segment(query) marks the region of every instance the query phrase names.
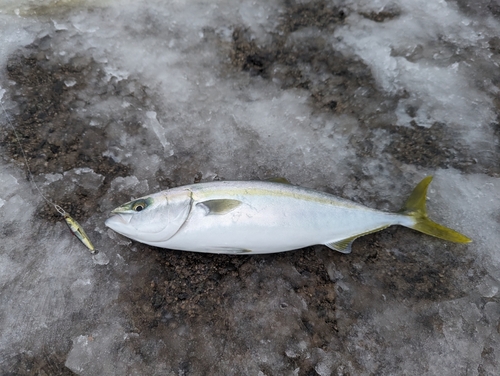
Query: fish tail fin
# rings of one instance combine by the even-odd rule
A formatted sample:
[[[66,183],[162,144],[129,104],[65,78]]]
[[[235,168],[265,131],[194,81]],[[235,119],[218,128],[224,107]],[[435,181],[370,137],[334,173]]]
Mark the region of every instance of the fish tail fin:
[[[400,211],[400,213],[404,214],[410,217],[415,221],[413,225],[407,225],[407,227],[432,236],[456,243],[468,243],[472,241],[471,239],[456,231],[441,225],[429,219],[427,214],[426,205],[426,199],[427,189],[432,179],[432,175],[425,178],[416,186]]]

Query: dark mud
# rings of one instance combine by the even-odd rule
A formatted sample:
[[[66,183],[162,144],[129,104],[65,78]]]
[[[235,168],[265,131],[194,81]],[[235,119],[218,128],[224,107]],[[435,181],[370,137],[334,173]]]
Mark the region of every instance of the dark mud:
[[[127,316],[136,331],[146,338],[171,338],[178,344],[157,350],[156,356],[177,359],[194,374],[222,374],[228,363],[236,373],[245,372],[245,366],[237,362],[238,354],[247,358],[247,354],[260,347],[262,341],[274,341],[271,346],[273,353],[282,354],[299,339],[314,347],[328,347],[332,333],[336,333],[335,306],[335,293],[321,258],[311,249],[281,255],[248,257],[209,255],[152,249],[149,253],[135,255],[144,267],[136,286],[120,296],[120,305],[127,307]],[[284,364],[269,364],[255,360],[255,366],[270,374],[301,366],[304,375],[314,370],[314,363],[297,355]],[[196,346],[204,347],[210,346],[217,356],[212,362],[196,356]],[[259,310],[250,308],[259,306],[268,302],[269,317],[260,317]],[[299,315],[293,314],[301,298],[309,307]],[[183,354],[181,348],[192,347],[193,354]],[[143,341],[139,339],[130,343],[133,348],[139,346]],[[284,334],[281,325],[286,322],[290,325]],[[191,329],[184,335],[179,334],[182,327]],[[278,265],[284,266],[279,274],[273,272]],[[276,332],[268,331],[268,325],[276,326]],[[273,294],[281,293],[276,304]],[[276,288],[275,284],[284,284],[285,289]],[[208,331],[211,338],[208,343],[205,337]],[[247,311],[241,311],[241,306],[248,306]],[[148,363],[148,357],[144,354],[144,362]]]
[[[331,42],[320,33],[324,31],[333,32],[338,25],[342,25],[347,13],[343,8],[331,7],[325,2],[315,2],[306,4],[291,4],[282,18],[281,23],[272,35],[272,42],[264,45],[257,44],[250,31],[235,26],[230,57],[234,68],[248,72],[253,76],[259,76],[277,83],[284,89],[297,88],[310,91],[310,104],[319,111],[326,111],[339,114],[346,113],[352,114],[363,113],[362,109],[376,97],[385,99],[383,94],[377,90],[374,80],[368,67],[358,59],[346,56],[332,48]],[[361,96],[354,95],[359,89],[368,91]]]
[[[384,151],[389,153],[400,161],[406,164],[420,166],[428,168],[448,168],[452,167],[462,171],[471,173],[478,170],[475,165],[479,162],[471,154],[468,148],[463,143],[457,142],[459,135],[444,124],[440,123],[435,123],[429,128],[419,126],[414,120],[409,127],[391,126],[384,127],[391,135],[392,140]],[[484,166],[483,170],[492,173],[498,172],[495,166]]]
[[[376,22],[384,22],[388,20],[391,20],[397,17],[401,14],[401,10],[394,4],[390,4],[388,5],[383,7],[380,11],[376,12],[373,11],[368,13],[360,13],[362,16],[368,19],[372,20]]]
[[[8,78],[16,83],[16,90],[11,93],[10,99],[18,104],[19,113],[13,116],[13,121],[23,149],[27,157],[30,169],[34,177],[43,174],[63,174],[74,168],[89,168],[104,177],[103,185],[98,189],[94,187],[85,188],[80,186],[68,192],[51,194],[51,189],[45,192],[48,198],[79,219],[86,220],[95,208],[91,203],[98,201],[108,189],[110,183],[116,176],[129,176],[130,168],[102,155],[110,147],[106,128],[89,127],[90,119],[80,115],[79,111],[101,96],[112,96],[120,93],[119,85],[97,84],[104,81],[101,67],[91,57],[77,56],[67,62],[54,60],[55,53],[49,47],[53,42],[50,36],[46,36],[12,56],[7,63]],[[11,130],[1,145],[6,146],[10,156],[24,167],[23,154],[17,143],[15,133]],[[40,217],[53,221],[60,220],[60,216],[48,204],[39,210]],[[128,129],[138,129],[139,125],[131,118]],[[63,182],[59,181],[57,185],[62,186]],[[61,192],[60,187],[56,192]]]

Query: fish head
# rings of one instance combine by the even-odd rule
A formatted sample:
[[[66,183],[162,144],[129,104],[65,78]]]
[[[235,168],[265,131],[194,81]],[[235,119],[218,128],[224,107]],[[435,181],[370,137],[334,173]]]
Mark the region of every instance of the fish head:
[[[158,242],[164,242],[173,236],[187,219],[191,208],[191,201],[190,192],[174,190],[169,190],[143,197],[126,203],[118,207],[111,212],[112,216],[106,220],[105,224],[113,230],[129,238],[145,243],[154,245]]]

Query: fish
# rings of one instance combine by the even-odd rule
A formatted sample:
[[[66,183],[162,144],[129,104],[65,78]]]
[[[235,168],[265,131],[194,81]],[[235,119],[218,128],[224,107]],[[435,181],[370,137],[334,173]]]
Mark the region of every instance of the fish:
[[[401,225],[432,236],[456,243],[470,243],[471,239],[460,233],[430,220],[426,208],[426,193],[433,176],[428,176],[417,185],[399,212],[387,212],[378,210],[326,193],[290,184],[283,181],[221,181],[200,183],[173,188],[130,201],[114,209],[105,224],[114,231],[129,238],[155,247],[196,252],[249,255],[282,252],[319,244],[342,253],[351,253],[353,241],[359,237],[379,231],[393,225]]]

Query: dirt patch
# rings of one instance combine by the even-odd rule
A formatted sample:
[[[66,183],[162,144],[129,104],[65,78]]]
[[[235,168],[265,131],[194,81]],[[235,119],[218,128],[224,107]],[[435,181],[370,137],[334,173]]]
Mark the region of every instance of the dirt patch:
[[[397,17],[401,14],[401,10],[394,5],[390,6],[386,6],[381,10],[377,12],[373,11],[368,13],[360,13],[362,16],[368,19],[372,20],[376,22],[384,22],[388,20],[391,20]]]
[[[389,145],[385,148],[385,152],[389,153],[402,162],[409,164],[416,165],[428,168],[447,168],[452,167],[463,171],[472,170],[477,162],[469,153],[468,149],[464,144],[457,143],[458,135],[443,124],[441,123],[434,123],[430,128],[419,126],[413,121],[410,127],[391,126],[385,127],[392,135],[392,139]]]
[[[45,192],[49,199],[54,201],[77,218],[84,220],[90,216],[90,211],[95,209],[95,205],[86,203],[94,203],[107,192],[110,183],[116,176],[127,176],[130,171],[128,166],[115,162],[112,158],[102,155],[108,148],[108,137],[106,127],[89,126],[91,119],[87,116],[82,116],[86,106],[100,99],[116,95],[127,82],[112,83],[105,79],[102,66],[91,58],[86,56],[77,56],[67,61],[55,59],[56,53],[50,49],[52,41],[51,37],[45,36],[9,58],[7,65],[8,78],[16,83],[10,95],[10,99],[19,105],[19,114],[11,116],[34,177],[44,174],[63,174],[73,169],[86,168],[103,177],[103,183],[99,188],[78,186],[67,193],[62,186],[66,183],[60,182],[58,190]],[[2,143],[11,157],[23,166],[24,159],[13,131],[9,130]],[[53,221],[60,220],[60,216],[48,204],[37,212],[43,218]],[[136,120],[130,119],[127,126],[130,130],[140,128]]]
[[[262,346],[259,342],[266,338],[272,341],[273,352],[282,354],[289,351],[288,361],[281,365],[283,370],[300,367],[300,376],[314,371],[317,359],[312,359],[294,348],[299,340],[314,348],[327,348],[336,329],[335,292],[322,260],[313,248],[275,255],[249,256],[234,256],[191,253],[150,248],[134,254],[130,262],[144,265],[136,286],[120,296],[120,305],[129,307],[128,316],[132,330],[140,336],[128,346],[137,349],[142,342],[139,338],[167,338],[188,328],[189,332],[175,338],[177,347],[166,346],[158,351],[156,356],[181,359],[186,368],[197,374],[210,364],[209,373],[216,374],[223,372],[220,361],[209,362],[205,359],[179,354],[180,349],[192,346],[207,346],[206,332],[211,333],[210,345],[221,360],[226,359],[225,352],[229,351],[236,356],[247,356],[250,348]],[[269,302],[269,316],[262,317],[260,307],[265,302]],[[261,363],[258,369],[276,372],[279,368],[269,368],[269,364]],[[296,329],[298,333],[282,335],[283,327],[289,332],[287,324]],[[276,325],[276,333],[265,330],[270,325]],[[236,369],[243,371],[243,365],[239,366],[230,360]],[[143,259],[152,257],[156,260],[145,263]],[[284,283],[285,289],[273,287]],[[149,357],[145,353],[143,358],[146,362]],[[278,299],[277,307],[271,302]],[[272,279],[268,278],[270,273],[275,274]],[[300,308],[300,300],[306,309]],[[243,311],[242,306],[249,307]],[[301,309],[301,313],[293,312]],[[277,269],[280,264],[283,268]]]
[[[467,287],[473,282],[479,282],[483,275],[474,274],[470,276],[463,275],[463,270],[472,270],[475,266],[475,262],[467,255],[467,247],[447,244],[443,242],[435,245],[436,249],[426,249],[421,245],[422,235],[401,227],[394,227],[378,233],[361,238],[354,244],[356,248],[352,255],[351,259],[341,258],[338,267],[344,266],[349,270],[348,274],[359,283],[368,287],[380,288],[397,299],[408,299],[416,302],[458,299],[468,294]]]
[[[255,76],[260,76],[278,83],[283,89],[296,88],[308,90],[310,94],[310,104],[317,110],[338,113],[362,113],[367,101],[376,96],[382,96],[376,87],[369,68],[358,59],[345,56],[333,48],[331,42],[322,35],[322,31],[328,31],[328,36],[337,26],[342,24],[346,16],[344,9],[327,5],[323,2],[291,5],[281,19],[281,23],[272,35],[272,42],[267,44],[258,44],[249,30],[236,27],[233,33],[233,40],[230,55],[233,66],[240,70],[246,71]],[[362,97],[354,94],[363,90]]]

